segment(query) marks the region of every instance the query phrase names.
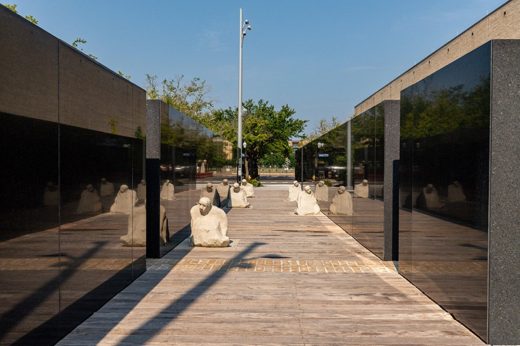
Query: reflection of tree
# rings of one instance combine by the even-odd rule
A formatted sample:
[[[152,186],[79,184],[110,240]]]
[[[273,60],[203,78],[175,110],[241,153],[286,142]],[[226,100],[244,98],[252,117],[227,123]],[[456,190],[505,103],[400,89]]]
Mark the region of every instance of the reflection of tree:
[[[490,85],[489,78],[484,78],[471,90],[465,92],[463,84],[453,87],[434,91],[430,95],[404,94],[401,101],[401,107],[403,116],[401,126],[401,139],[407,139],[431,137],[442,134],[451,133],[462,128],[487,128],[489,125],[490,94],[489,85]]]

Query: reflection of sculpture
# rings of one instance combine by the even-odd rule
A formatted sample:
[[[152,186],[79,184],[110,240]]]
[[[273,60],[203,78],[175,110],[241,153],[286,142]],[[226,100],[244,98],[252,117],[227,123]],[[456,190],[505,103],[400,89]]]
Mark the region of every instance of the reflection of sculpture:
[[[205,172],[206,174],[207,167],[206,169],[207,161],[208,160],[203,160],[200,167],[200,173],[204,174]]]
[[[320,208],[310,186],[306,185],[302,193],[300,193],[298,200],[298,206],[294,213],[300,215],[315,215],[320,213]]]
[[[137,196],[138,200],[143,201],[147,200],[146,199],[146,183],[144,179],[142,179],[138,185],[137,188]]]
[[[241,189],[240,185],[238,183],[234,183],[232,188],[230,192],[231,207],[234,208],[246,208],[250,207],[250,203],[248,202],[247,197],[245,191]]]
[[[301,192],[301,187],[298,181],[294,180],[293,185],[289,187],[289,193],[288,200],[291,201],[297,201],[299,196]]]
[[[174,190],[174,186],[167,178],[164,183],[161,189],[160,195],[160,199],[165,200],[170,200],[168,201],[175,200]]]
[[[465,195],[462,187],[458,181],[454,181],[453,183],[448,186],[448,202],[462,202],[466,201],[466,197]]]
[[[315,192],[315,196],[318,201],[328,201],[328,187],[329,186],[325,185],[324,181],[318,181],[320,182],[316,185]]]
[[[353,207],[352,196],[346,190],[344,186],[340,186],[332,200],[332,202],[329,208],[331,214],[338,215],[345,215],[352,216],[353,212]]]
[[[241,187],[245,192],[247,197],[254,197],[254,188],[252,184],[247,182],[246,178],[245,180],[244,178],[242,181]]]
[[[222,183],[217,186],[217,191],[219,196],[220,206],[221,208],[228,207],[230,185],[229,187],[228,179],[223,179]]]
[[[133,214],[129,215],[128,224],[128,230],[126,235],[119,237],[125,246],[146,246],[146,209],[144,205],[141,206],[135,207]],[[168,223],[166,215],[166,211],[164,207],[160,205],[160,234],[161,244],[163,245],[169,242]]]
[[[356,184],[354,188],[354,193],[357,197],[364,198],[368,198],[369,196],[369,189],[368,180],[364,179],[361,184]]]
[[[122,184],[113,204],[110,208],[110,212],[119,213],[130,214],[137,201],[137,197],[135,191],[129,189],[127,185]]]
[[[53,182],[49,181],[44,191],[43,198],[43,205],[46,206],[57,206],[59,202],[59,193],[58,188]]]
[[[103,197],[110,196],[112,197],[113,196],[115,191],[114,186],[114,184],[106,180],[108,179],[105,178],[101,178],[100,187],[100,196]]]
[[[102,207],[100,198],[97,191],[94,188],[92,184],[88,184],[84,190],[82,191],[81,195],[76,212],[78,214],[89,213],[93,213],[101,211]]]
[[[110,182],[105,178],[101,178],[100,184],[99,187],[99,193],[101,198],[102,208],[103,211],[107,211],[111,208],[110,207],[114,201],[114,184]]]
[[[228,226],[226,213],[221,209],[212,205],[211,201],[207,197],[203,197],[199,200],[198,204],[191,208],[190,212],[191,216],[191,230],[192,234],[191,238],[193,246],[216,247],[225,247],[229,245],[230,241],[227,235],[227,230]]]
[[[425,205],[427,209],[438,209],[443,207],[444,205],[440,200],[438,193],[436,189],[432,184],[428,184],[424,189],[423,187],[423,194],[425,202]]]
[[[201,189],[201,198],[203,197],[207,197],[212,203],[214,205],[218,206],[218,202],[219,202],[217,197],[216,190],[211,182],[208,182],[205,188]]]

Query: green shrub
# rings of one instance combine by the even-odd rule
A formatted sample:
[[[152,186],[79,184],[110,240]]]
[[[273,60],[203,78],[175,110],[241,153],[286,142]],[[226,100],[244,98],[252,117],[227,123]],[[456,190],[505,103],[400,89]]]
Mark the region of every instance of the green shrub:
[[[324,180],[324,184],[329,187],[333,186],[332,185],[332,182],[329,180]]]
[[[256,179],[251,179],[247,181],[252,184],[255,187],[261,187],[262,185],[260,181]]]

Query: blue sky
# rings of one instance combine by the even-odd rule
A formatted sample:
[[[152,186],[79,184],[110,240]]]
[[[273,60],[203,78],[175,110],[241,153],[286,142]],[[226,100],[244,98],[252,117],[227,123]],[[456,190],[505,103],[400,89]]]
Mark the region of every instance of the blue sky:
[[[276,106],[288,104],[296,110],[297,117],[309,120],[307,132],[311,131],[322,118],[330,119],[333,115],[343,121],[351,116],[355,105],[452,38],[502,4],[506,0],[313,0],[203,0],[148,0],[3,0],[2,3],[17,3],[20,15],[30,14],[38,18],[40,26],[70,44],[77,36],[88,40],[83,50],[96,56],[101,63],[116,71],[120,70],[130,75],[133,82],[145,88],[145,73],[155,74],[161,79],[183,74],[188,79],[199,76],[211,86],[210,96],[218,107],[237,106],[239,8],[243,6],[245,15],[252,23],[253,29],[247,36],[244,49],[244,98],[268,100]]]

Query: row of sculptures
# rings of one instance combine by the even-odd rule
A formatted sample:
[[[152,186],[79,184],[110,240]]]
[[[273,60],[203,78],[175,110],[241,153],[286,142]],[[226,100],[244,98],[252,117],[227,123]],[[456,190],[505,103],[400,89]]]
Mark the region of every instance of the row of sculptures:
[[[293,185],[289,187],[289,193],[288,200],[290,201],[297,202],[297,207],[295,210],[295,214],[300,215],[315,215],[320,213],[320,208],[317,201],[329,202],[329,189],[324,181],[319,181],[315,186],[314,192],[308,184],[302,190],[301,185],[298,181],[294,181]],[[348,192],[344,186],[339,186],[331,201],[329,208],[330,214],[337,215],[346,215],[351,216],[353,213],[352,195]],[[356,185],[353,192],[355,197],[362,198],[368,198],[368,181],[364,179],[361,183]]]
[[[191,208],[190,212],[191,220],[190,224],[191,228],[191,242],[193,246],[210,247],[225,247],[229,246],[231,242],[228,236],[228,224],[227,215],[224,210],[230,208],[251,208],[248,198],[254,197],[254,187],[244,179],[240,183],[235,183],[230,186],[228,179],[223,179],[223,181],[215,187],[211,182],[207,183],[205,187],[201,190],[201,197],[196,205]]]
[[[254,187],[244,179],[241,184],[235,183],[231,186],[228,180],[224,179],[221,183],[214,187],[212,183],[207,183],[205,187],[201,190],[201,196],[197,204],[191,208],[190,212],[191,220],[190,224],[192,233],[191,240],[193,246],[214,247],[228,247],[231,241],[227,235],[228,228],[227,215],[224,209],[233,208],[251,208],[248,198],[254,197]],[[146,246],[146,211],[144,205],[135,208],[133,215],[129,215],[128,229],[128,233],[120,238],[124,245],[129,246]],[[162,245],[167,243],[169,237],[168,222],[165,208],[161,204],[160,209],[160,237]],[[161,199],[166,200],[173,200],[170,198],[173,191],[169,185],[170,181],[166,181],[161,188]]]

